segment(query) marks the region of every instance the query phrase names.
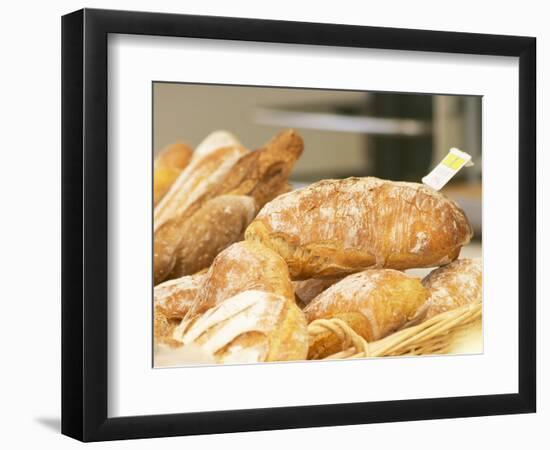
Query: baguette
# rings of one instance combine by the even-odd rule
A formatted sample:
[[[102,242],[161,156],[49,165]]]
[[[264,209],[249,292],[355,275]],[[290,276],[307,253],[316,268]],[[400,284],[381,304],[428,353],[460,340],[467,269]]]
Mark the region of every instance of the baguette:
[[[181,341],[184,346],[198,346],[206,353],[212,355],[216,362],[228,364],[299,360],[307,358],[308,340],[307,325],[303,313],[291,300],[284,296],[263,291],[248,290],[238,294],[211,308],[195,321],[181,337],[176,339]]]
[[[236,136],[224,130],[219,130],[211,133],[197,146],[193,154],[193,158],[196,159],[201,158],[220,148],[227,147],[242,147],[242,145]]]
[[[169,146],[162,150],[155,160],[154,165],[154,197],[153,201],[155,206],[161,200],[178,177],[188,164],[193,154],[192,149],[183,143],[178,142]]]
[[[426,301],[427,293],[420,280],[399,271],[388,269],[372,269],[348,276],[330,287],[309,303],[304,309],[307,321],[311,322],[320,319],[338,318],[344,321],[357,333],[369,342],[383,338],[398,329],[411,319],[421,304]],[[326,331],[311,339],[308,359],[320,359],[342,350],[340,339],[330,331]]]
[[[266,205],[245,232],[245,239],[264,244],[279,253],[288,264],[292,278],[300,280],[311,278],[339,276],[370,268],[390,268],[403,270],[408,268],[437,266],[449,263],[458,257],[461,247],[470,241],[472,230],[464,212],[452,201],[433,189],[416,183],[394,182],[369,177],[319,181],[309,186],[280,196]]]
[[[293,130],[285,130],[274,137],[262,148],[246,154],[239,159],[223,181],[214,191],[214,195],[232,194],[237,195],[247,195],[254,198],[259,208],[269,201],[288,189],[288,177],[293,167],[303,150],[303,139]]]

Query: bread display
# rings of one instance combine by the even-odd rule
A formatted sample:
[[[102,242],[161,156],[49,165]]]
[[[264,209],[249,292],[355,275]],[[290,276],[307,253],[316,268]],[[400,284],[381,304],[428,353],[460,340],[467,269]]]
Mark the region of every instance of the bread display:
[[[242,237],[243,228],[247,226],[259,207],[288,189],[288,175],[303,150],[303,142],[299,135],[291,129],[274,136],[262,149],[250,152],[239,146],[212,149],[202,144],[203,154],[193,159],[187,170],[183,172],[154,211],[154,271],[155,285],[164,280],[189,274],[208,266],[219,251]],[[232,139],[222,133],[222,141],[227,143]],[[209,139],[220,144],[220,136]],[[225,223],[229,223],[228,227],[223,229]]]
[[[322,180],[294,190],[288,179],[305,146],[296,130],[283,130],[257,150],[249,151],[232,133],[219,130],[208,135],[193,151],[182,143],[169,146],[155,161],[153,229],[154,294],[153,309],[154,367],[179,366],[189,364],[226,364],[450,353],[451,337],[468,334],[470,329],[481,329],[481,261],[457,258],[472,237],[472,230],[464,211],[453,201],[426,185],[377,179],[372,177]],[[473,254],[470,246],[465,254]]]
[[[409,276],[399,271],[388,269],[371,269],[356,274],[350,275],[330,287],[309,303],[304,310],[308,322],[320,319],[338,318],[344,321],[357,333],[369,342],[381,339],[399,328],[412,318],[418,309],[426,300],[427,292],[418,278]],[[317,336],[310,344],[309,359],[320,359],[340,350],[340,342],[330,331]]]
[[[229,298],[206,311],[179,337],[175,337],[185,345],[195,345],[213,356],[218,363],[244,363],[297,360],[306,358],[308,350],[308,339],[307,326],[303,312],[295,304],[292,300],[284,296],[264,291],[247,290]]]
[[[369,177],[319,181],[309,186],[280,196],[265,206],[245,232],[245,239],[262,243],[279,253],[288,264],[293,279],[302,279],[333,276],[356,272],[370,267],[401,269],[438,266],[449,263],[458,257],[461,247],[470,241],[472,230],[464,213],[454,202],[432,189],[420,184],[388,181]]]
[[[434,270],[427,276],[423,279],[422,283],[428,291],[428,296],[426,301],[418,311],[417,317],[422,320],[428,320],[437,315],[470,303],[481,302],[482,298],[482,264],[480,259],[459,259],[447,265]]]
[[[159,153],[154,162],[154,174],[153,178],[154,182],[154,197],[153,201],[155,206],[161,200],[174,182],[189,163],[193,154],[192,149],[184,143],[178,142],[167,147]]]

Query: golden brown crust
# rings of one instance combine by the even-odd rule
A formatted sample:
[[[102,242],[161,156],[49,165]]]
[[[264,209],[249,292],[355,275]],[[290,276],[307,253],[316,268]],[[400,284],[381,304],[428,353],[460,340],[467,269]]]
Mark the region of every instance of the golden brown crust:
[[[170,189],[154,210],[154,228],[155,232],[169,221],[185,215],[189,216],[199,209],[205,201],[212,197],[213,191],[226,176],[240,157],[249,151],[243,147],[237,146],[219,148],[200,157],[194,158],[191,162],[179,176]]]
[[[368,341],[372,341],[380,339],[395,331],[413,317],[419,306],[425,302],[427,294],[419,279],[409,276],[402,272],[389,269],[372,269],[348,276],[330,287],[309,303],[304,310],[308,322],[320,319],[329,319],[337,317],[345,321],[359,334]],[[310,344],[309,356],[314,359],[321,358],[340,350],[337,346],[341,343],[332,333],[328,331],[317,336]]]
[[[223,130],[218,130],[209,134],[196,148],[193,154],[193,158],[195,159],[203,157],[212,152],[220,148],[237,146],[242,147],[242,145],[237,137],[231,133],[227,131]]]
[[[286,263],[273,251],[259,244],[243,241],[234,244],[223,251],[216,257],[207,273],[195,302],[185,317],[183,322],[188,323],[207,310],[221,303],[227,299],[241,292],[248,290],[257,290],[276,294],[291,299],[295,298]]]
[[[257,211],[254,199],[247,196],[223,195],[209,200],[193,215],[177,227],[181,238],[178,249],[174,255],[175,262],[171,271],[167,278],[172,279],[195,273],[200,270],[209,267],[214,259],[220,252],[233,243],[243,239],[244,230],[253,219]]]
[[[157,205],[183,170],[189,163],[193,154],[192,148],[181,142],[177,142],[170,145],[161,151],[155,160],[154,165],[154,205]]]
[[[206,272],[201,272],[196,274],[182,277],[165,282],[154,287],[154,308],[169,319],[182,319],[188,311],[192,305],[205,277]]]
[[[220,363],[247,363],[306,359],[308,347],[307,325],[302,311],[287,297],[263,291],[247,290],[229,298],[205,312],[193,322],[181,336],[174,336],[186,346],[194,345],[211,355]]]
[[[285,130],[274,137],[262,148],[242,156],[216,190],[216,194],[248,195],[254,198],[260,208],[266,203],[288,189],[288,177],[293,167],[303,150],[303,140],[295,130]]]
[[[373,267],[401,269],[436,266],[450,262],[458,257],[461,247],[470,241],[472,230],[464,213],[454,202],[436,191],[420,184],[393,182],[368,177],[339,180],[324,180],[305,188],[282,195],[266,205],[245,232],[245,239],[260,242],[273,249],[283,257],[288,264],[293,279],[302,279],[342,275]]]
[[[459,259],[447,265],[434,270],[422,280],[424,286],[428,291],[428,297],[426,301],[419,309],[417,316],[422,321],[427,320],[438,314],[455,309],[466,304],[478,302],[482,302],[482,264],[480,259]]]

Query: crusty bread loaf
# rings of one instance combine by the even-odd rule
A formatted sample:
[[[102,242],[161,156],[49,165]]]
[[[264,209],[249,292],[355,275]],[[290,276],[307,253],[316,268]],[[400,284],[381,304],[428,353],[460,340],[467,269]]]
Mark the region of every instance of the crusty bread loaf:
[[[320,319],[339,318],[343,320],[360,335],[368,341],[381,339],[399,328],[409,320],[426,300],[427,292],[421,283],[420,279],[409,276],[402,272],[389,269],[372,269],[348,276],[330,287],[309,303],[304,310],[308,322]],[[331,331],[317,335],[310,343],[309,359],[319,359],[340,351],[341,342]]]
[[[168,319],[182,319],[188,311],[194,302],[198,292],[206,275],[206,271],[202,271],[193,275],[186,276],[179,278],[167,281],[154,287],[154,307]]]
[[[272,293],[286,297],[294,300],[294,293],[287,266],[280,256],[271,250],[259,244],[243,241],[234,244],[222,251],[214,260],[206,275],[195,301],[182,322],[180,333],[198,316],[207,310],[221,303],[227,299],[241,292],[248,290],[258,290]]]
[[[190,162],[193,152],[191,148],[182,142],[177,142],[170,145],[161,151],[154,162],[154,205],[157,205],[181,173]]]
[[[242,147],[242,145],[236,136],[229,132],[224,130],[218,130],[209,134],[196,148],[193,154],[193,159],[201,158],[214,151],[220,148],[227,147]]]
[[[480,259],[459,259],[447,265],[434,270],[422,280],[424,286],[428,291],[428,297],[426,301],[419,309],[413,322],[428,320],[434,316],[470,303],[482,302],[482,264]]]
[[[166,223],[185,214],[189,217],[200,208],[205,201],[212,197],[212,189],[223,181],[239,158],[248,152],[244,147],[240,146],[218,148],[201,157],[194,158],[173,184],[170,189],[154,210],[154,228],[155,232]]]
[[[342,275],[373,267],[401,269],[438,266],[452,261],[458,257],[461,247],[470,241],[472,230],[464,213],[454,202],[431,188],[416,183],[394,182],[368,177],[320,181],[309,186],[280,196],[266,205],[245,232],[246,239],[263,243],[281,255],[288,264],[293,279],[302,279]]]
[[[248,153],[241,157],[224,179],[214,191],[214,195],[230,194],[239,195],[248,195],[254,198],[259,208],[288,188],[288,177],[293,167],[303,150],[303,140],[295,130],[285,130],[274,137],[262,148]]]
[[[182,336],[173,336],[182,342],[184,347],[191,345],[198,346],[208,354],[212,355],[218,363],[251,363],[273,361],[301,360],[306,358],[308,349],[308,340],[307,325],[303,313],[292,300],[284,296],[264,291],[247,290],[229,298],[208,310],[197,319]]]
[[[175,265],[169,277],[173,278],[194,273],[210,266],[215,257],[228,246],[243,239],[245,230],[257,213],[257,208],[254,199],[248,196],[240,195],[223,195],[214,198],[205,203],[181,228],[182,238],[177,252]]]
[[[155,281],[159,282],[165,279],[172,279],[195,273],[210,266],[216,255],[229,245],[242,239],[244,231],[255,215],[257,211],[255,200],[247,196],[224,195],[207,200],[190,218],[184,215],[170,221],[158,230],[155,236],[154,253]]]

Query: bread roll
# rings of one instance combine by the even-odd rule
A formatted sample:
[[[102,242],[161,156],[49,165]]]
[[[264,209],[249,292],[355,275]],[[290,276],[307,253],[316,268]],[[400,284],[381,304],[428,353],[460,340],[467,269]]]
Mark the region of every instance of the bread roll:
[[[223,250],[232,244],[243,239],[245,230],[257,213],[256,203],[253,198],[242,195],[223,195],[214,198],[205,203],[182,227],[182,238],[176,256],[176,262],[171,274],[170,278],[191,274],[210,266],[215,257]]]
[[[225,179],[227,175],[238,159],[249,151],[243,147],[237,146],[219,148],[201,157],[193,158],[193,160],[179,176],[170,189],[154,210],[154,233],[166,223],[171,220],[176,219],[185,214],[189,216],[201,207],[205,201],[212,197],[212,189]]]
[[[274,361],[300,360],[306,358],[308,349],[308,340],[307,325],[302,311],[288,297],[264,291],[246,290],[209,309],[192,324],[182,336],[173,336],[182,342],[184,347],[191,345],[197,346],[213,356],[218,363],[252,363]]]
[[[426,300],[427,294],[419,279],[409,276],[402,272],[389,269],[372,269],[348,276],[330,287],[309,303],[304,310],[308,322],[320,319],[330,319],[335,317],[343,320],[360,335],[368,341],[374,341],[382,338],[393,332],[406,323]],[[320,359],[342,350],[340,341],[332,332],[328,331],[314,337],[310,344],[309,359]]]
[[[168,319],[182,319],[188,311],[194,302],[198,292],[206,275],[206,272],[201,272],[196,274],[182,277],[177,279],[169,280],[154,287],[154,307]]]
[[[238,138],[229,132],[224,130],[219,130],[213,132],[206,137],[196,148],[193,154],[193,158],[195,159],[203,157],[216,150],[220,148],[227,147],[242,147],[242,145],[239,141]]]
[[[154,205],[157,205],[183,170],[188,164],[193,153],[191,148],[182,142],[177,142],[167,147],[161,151],[155,160],[154,165]]]
[[[295,298],[287,267],[281,257],[271,250],[259,244],[243,241],[232,245],[220,253],[214,260],[208,271],[194,303],[184,319],[180,327],[184,329],[198,316],[207,310],[221,303],[227,299],[241,292],[248,290],[258,290],[276,294],[291,299]]]
[[[262,243],[279,253],[288,263],[292,279],[302,279],[335,276],[356,272],[370,267],[402,269],[437,266],[451,262],[458,257],[461,247],[470,241],[472,231],[464,212],[451,200],[429,187],[414,183],[394,182],[369,177],[319,181],[309,186],[280,196],[265,206],[245,232],[245,239]]]
[[[433,271],[423,279],[422,283],[428,291],[428,297],[425,303],[420,307],[416,317],[420,321],[425,321],[441,313],[455,309],[466,304],[480,302],[482,301],[482,264],[480,259],[461,259]]]

